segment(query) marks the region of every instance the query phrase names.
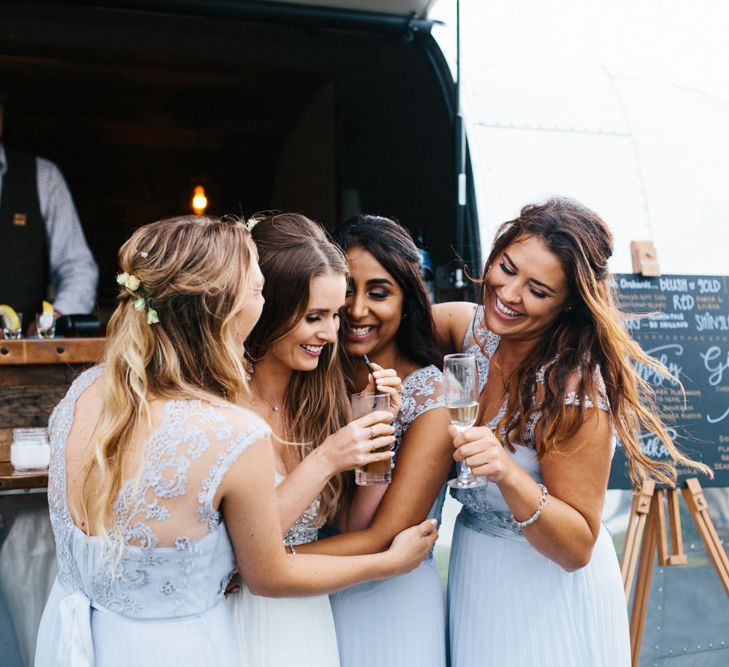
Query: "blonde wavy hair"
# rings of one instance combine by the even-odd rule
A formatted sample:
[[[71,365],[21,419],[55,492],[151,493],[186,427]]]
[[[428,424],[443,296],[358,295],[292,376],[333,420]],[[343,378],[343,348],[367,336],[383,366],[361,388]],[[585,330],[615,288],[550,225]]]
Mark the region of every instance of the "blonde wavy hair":
[[[538,237],[560,261],[568,282],[570,307],[560,314],[507,381],[507,409],[497,428],[510,448],[514,437],[523,437],[530,421],[541,412],[536,431],[536,452],[541,457],[575,434],[585,420],[585,400],[570,406],[564,404],[568,381],[577,376],[576,397],[589,397],[596,406],[600,389],[597,385],[598,368],[604,381],[613,427],[626,452],[631,480],[637,484],[648,477],[667,484],[675,484],[677,464],[713,476],[708,467],[689,458],[676,447],[656,408],[654,391],[635,369],[636,362],[646,365],[662,376],[678,382],[663,365],[644,353],[622,324],[623,315],[617,306],[608,266],[613,247],[612,234],[603,220],[593,211],[570,199],[552,198],[543,204],[525,206],[517,219],[506,222],[499,228],[481,280],[481,303],[486,305],[490,297],[488,274],[510,244],[523,238]],[[640,446],[641,429],[654,433],[666,447],[671,458],[657,460],[645,455]],[[544,400],[536,401],[537,376],[543,373]]]
[[[266,301],[262,315],[246,342],[246,350],[252,364],[262,358],[273,344],[284,337],[297,325],[307,308],[311,281],[315,277],[332,274],[345,276],[347,272],[346,260],[341,250],[329,240],[323,229],[305,216],[294,213],[256,215],[259,221],[251,232],[258,250],[260,267],[265,279],[263,293]],[[308,372],[294,371],[282,405],[287,431],[277,435],[282,442],[297,445],[291,448],[300,462],[329,436],[347,424],[350,413],[347,388],[339,358],[339,344],[326,345],[322,352],[316,369]],[[345,476],[338,474],[329,479],[320,496],[319,518],[333,519],[346,488]]]
[[[141,284],[135,292],[121,286],[116,308],[108,324],[103,373],[103,406],[95,436],[95,451],[84,481],[81,509],[90,527],[95,525],[100,536],[116,546],[121,542],[113,515],[113,505],[122,486],[125,459],[133,434],[140,423],[150,423],[149,398],[182,398],[242,402],[248,395],[241,345],[236,343],[235,321],[248,294],[248,269],[255,256],[255,248],[242,221],[232,218],[181,216],[166,219],[138,228],[119,250],[119,264],[122,271],[137,277]],[[144,297],[158,313],[159,323],[148,325],[146,310],[137,310],[134,302]]]

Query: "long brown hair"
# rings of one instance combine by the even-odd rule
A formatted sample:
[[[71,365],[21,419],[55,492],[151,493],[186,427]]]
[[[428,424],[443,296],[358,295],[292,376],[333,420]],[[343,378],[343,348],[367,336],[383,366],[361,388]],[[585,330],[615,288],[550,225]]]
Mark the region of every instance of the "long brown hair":
[[[598,215],[575,201],[563,198],[552,198],[542,205],[525,205],[518,218],[505,223],[499,228],[481,280],[481,303],[486,304],[489,299],[488,272],[499,260],[508,246],[521,238],[537,237],[559,259],[568,282],[570,307],[559,314],[535,346],[507,381],[507,410],[496,431],[504,433],[506,445],[512,447],[512,438],[524,434],[527,424],[539,412],[543,413],[537,425],[536,450],[541,457],[575,434],[585,420],[585,400],[574,406],[566,406],[567,383],[577,378],[575,394],[578,398],[589,397],[596,406],[599,389],[596,378],[598,367],[604,381],[614,429],[627,455],[631,479],[636,483],[650,477],[664,483],[675,483],[677,463],[712,474],[707,467],[688,458],[676,448],[656,408],[653,389],[639,375],[634,364],[639,362],[672,379],[668,370],[643,352],[622,324],[623,315],[618,308],[607,265],[612,252],[613,240],[610,230]],[[669,452],[671,459],[655,460],[645,455],[639,445],[641,428],[656,434]],[[544,372],[543,402],[536,403],[537,375]]]
[[[107,540],[114,536],[113,507],[123,481],[125,457],[135,429],[142,421],[150,419],[148,396],[167,398],[196,398],[242,402],[248,392],[242,361],[243,351],[234,336],[234,325],[247,294],[248,269],[255,252],[249,233],[240,220],[209,217],[183,216],[159,221],[137,229],[119,250],[119,265],[122,271],[139,279],[139,286],[134,290],[121,285],[116,308],[108,324],[103,373],[103,406],[96,434],[95,453],[84,482],[82,512]],[[147,322],[148,307],[157,310],[159,322],[151,325]]]
[[[251,232],[258,249],[260,267],[265,279],[263,294],[266,302],[260,319],[247,340],[247,353],[252,362],[262,358],[273,344],[288,334],[305,314],[309,300],[311,279],[328,274],[347,275],[346,261],[340,249],[330,241],[321,227],[303,215],[291,213],[262,216]],[[347,424],[349,417],[349,406],[343,372],[338,359],[338,343],[324,346],[316,369],[306,372],[294,370],[282,406],[287,430],[282,439],[302,443],[293,447],[295,455],[300,462],[329,436]],[[331,477],[321,494],[320,516],[328,520],[333,518],[345,487],[343,475]]]

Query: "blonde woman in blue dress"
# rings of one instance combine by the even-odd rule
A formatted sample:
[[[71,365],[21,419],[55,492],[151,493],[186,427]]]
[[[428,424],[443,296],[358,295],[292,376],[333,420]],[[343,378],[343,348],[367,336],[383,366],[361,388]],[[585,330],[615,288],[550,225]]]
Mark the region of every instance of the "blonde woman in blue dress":
[[[119,302],[109,324],[104,364],[81,374],[56,409],[50,420],[49,508],[56,544],[59,570],[39,627],[35,663],[39,667],[141,667],[210,665],[236,667],[240,660],[230,608],[220,602],[237,560],[251,589],[261,595],[313,595],[374,577],[381,578],[411,569],[425,557],[435,538],[433,524],[423,523],[397,538],[388,552],[359,558],[288,556],[281,541],[281,525],[274,488],[274,462],[268,425],[251,411],[236,406],[248,395],[242,360],[243,342],[262,312],[262,279],[249,233],[241,222],[193,216],[164,220],[138,229],[120,250]]]
[[[375,448],[393,445],[392,413],[383,410],[348,423],[350,409],[343,373],[337,357],[340,309],[345,299],[347,266],[342,252],[328,240],[322,228],[301,214],[283,213],[262,217],[252,231],[265,281],[264,294],[266,301],[261,318],[247,340],[247,351],[253,367],[250,406],[272,426],[281,523],[285,530],[284,541],[289,551],[302,551],[302,545],[316,541],[319,527],[335,517],[344,489],[343,473],[359,465],[391,458],[392,452],[374,453]],[[328,595],[273,599],[254,595],[245,584],[246,572],[240,593],[228,596],[233,609],[242,649],[242,664],[260,667],[284,665],[294,659],[299,667],[336,667],[339,663],[335,631]],[[399,401],[400,380],[394,370],[377,369],[376,378],[379,391],[392,393]],[[374,383],[371,379],[369,390],[374,392]]]
[[[429,300],[420,276],[419,253],[407,231],[392,220],[376,216],[360,216],[345,223],[337,232],[337,240],[346,252],[350,276],[345,307],[342,312],[344,341],[349,379],[353,390],[362,390],[369,381],[362,355],[388,368],[394,368],[402,378],[402,407],[394,423],[396,460],[391,484],[359,488],[351,502],[345,503],[339,517],[339,535],[311,544],[303,551],[345,555],[378,552],[408,522],[419,521],[428,516],[439,520],[443,497],[442,489],[452,463],[452,450],[442,392],[440,364],[443,356],[436,344]],[[409,574],[349,588],[331,596],[342,667],[444,667],[446,663],[444,594],[439,574],[431,557]]]
[[[636,360],[666,374],[666,370],[647,357],[622,326],[622,317],[614,303],[607,263],[612,251],[612,234],[597,214],[569,199],[552,199],[542,205],[525,206],[518,217],[499,229],[482,278],[481,304],[444,304],[435,308],[437,320],[452,349],[475,354],[479,371],[480,399],[478,425],[459,435],[451,426],[457,458],[490,482],[484,487],[451,492],[463,505],[453,538],[448,587],[451,667],[534,667],[629,667],[630,649],[626,605],[616,554],[610,536],[600,519],[614,448],[614,433],[623,445],[634,481],[650,476],[670,484],[675,478],[675,464],[706,469],[680,455],[648,399],[650,391],[633,366]],[[641,428],[657,433],[673,459],[653,461],[641,452],[639,438]]]

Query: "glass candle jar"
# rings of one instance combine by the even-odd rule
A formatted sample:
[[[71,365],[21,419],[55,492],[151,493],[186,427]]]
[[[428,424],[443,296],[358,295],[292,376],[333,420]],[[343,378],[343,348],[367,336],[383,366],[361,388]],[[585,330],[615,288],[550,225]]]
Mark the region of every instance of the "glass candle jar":
[[[42,470],[48,467],[50,459],[50,448],[46,428],[15,428],[13,432],[13,439],[10,450],[11,463],[16,470],[21,471]]]

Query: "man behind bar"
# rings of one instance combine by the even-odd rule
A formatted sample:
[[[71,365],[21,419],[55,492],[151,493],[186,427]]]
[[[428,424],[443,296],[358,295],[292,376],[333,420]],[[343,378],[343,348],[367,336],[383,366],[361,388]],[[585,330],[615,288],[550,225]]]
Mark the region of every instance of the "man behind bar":
[[[7,304],[23,315],[23,325],[26,332],[35,333],[34,314],[41,311],[41,302],[48,297],[47,290],[49,282],[54,286],[54,306],[58,314],[89,313],[94,305],[98,275],[98,268],[87,245],[71,195],[59,169],[50,161],[18,151],[3,144],[3,124],[6,95],[0,90],[0,304]]]

